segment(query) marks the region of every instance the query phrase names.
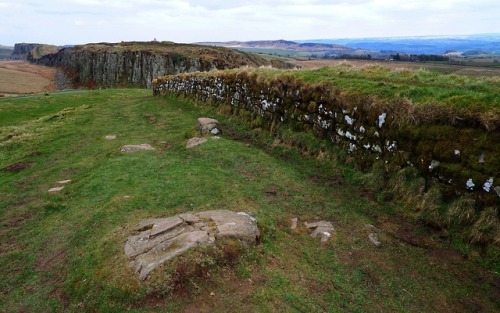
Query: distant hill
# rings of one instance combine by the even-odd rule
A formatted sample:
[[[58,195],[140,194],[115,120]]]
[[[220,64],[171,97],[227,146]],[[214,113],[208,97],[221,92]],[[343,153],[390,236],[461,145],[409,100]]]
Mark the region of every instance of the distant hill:
[[[208,42],[198,42],[197,45],[215,46],[231,48],[250,52],[294,56],[298,56],[309,57],[307,56],[321,57],[344,54],[349,53],[353,53],[353,49],[341,45],[329,43],[325,43],[305,42],[301,43],[293,41],[281,40],[264,40],[260,41],[248,41]]]
[[[0,60],[2,60],[9,59],[14,49],[14,47],[7,46],[1,45],[0,46]]]
[[[316,43],[342,45],[354,49],[362,49],[376,51],[388,51],[405,53],[410,54],[443,54],[452,51],[462,52],[479,51],[489,53],[500,53],[500,33],[494,34],[486,34],[455,36],[429,36],[407,37],[390,37],[368,38],[354,38],[332,39],[315,39],[299,40],[296,42],[305,43]]]
[[[26,60],[31,58],[36,59],[40,58],[45,55],[55,53],[61,48],[51,45],[35,43],[16,43],[10,56],[10,59],[17,60]]]

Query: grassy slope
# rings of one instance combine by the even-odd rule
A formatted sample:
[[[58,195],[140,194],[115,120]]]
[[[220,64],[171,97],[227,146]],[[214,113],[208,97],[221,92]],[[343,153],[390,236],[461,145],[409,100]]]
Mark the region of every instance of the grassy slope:
[[[32,162],[37,164],[18,173],[0,171],[0,213],[2,224],[0,231],[0,311],[88,311],[115,312],[129,309],[139,312],[203,311],[310,312],[328,311],[365,312],[461,312],[477,310],[493,311],[500,308],[492,284],[498,276],[477,267],[478,256],[473,251],[467,261],[448,250],[437,234],[424,237],[425,244],[415,247],[399,239],[402,232],[413,239],[423,237],[427,229],[409,226],[398,217],[399,208],[375,199],[363,185],[363,176],[340,164],[302,158],[293,150],[278,146],[264,149],[224,136],[191,150],[184,149],[187,138],[192,136],[196,118],[206,115],[219,118],[228,132],[238,137],[248,137],[248,131],[227,120],[177,99],[154,98],[145,90],[107,90],[102,91],[0,99],[0,169],[16,162]],[[210,272],[210,276],[191,280],[175,294],[148,293],[133,276],[122,253],[123,245],[132,225],[145,218],[213,208],[252,212],[258,218],[263,234],[263,243],[233,268],[225,267]],[[288,219],[298,217],[300,221],[319,219],[332,220],[336,233],[325,246],[308,237],[304,228],[294,233],[288,229]],[[158,149],[154,152],[120,154],[120,146],[131,143],[150,143]],[[366,224],[378,226],[383,246],[376,249],[367,239],[370,229]],[[63,179],[73,180],[61,193],[49,194],[47,190]],[[117,140],[105,141],[106,134],[117,134]]]
[[[37,93],[47,91],[53,89],[53,81],[42,76],[40,74],[27,72],[18,69],[2,68],[0,65],[0,93],[13,93],[17,94],[28,93]]]

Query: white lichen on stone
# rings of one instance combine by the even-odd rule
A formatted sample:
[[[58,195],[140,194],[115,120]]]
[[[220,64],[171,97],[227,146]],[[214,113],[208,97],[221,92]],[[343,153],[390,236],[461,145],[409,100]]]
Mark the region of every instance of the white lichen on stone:
[[[355,144],[351,143],[350,143],[348,147],[348,153],[352,153],[356,151],[357,150],[357,146]]]
[[[386,147],[387,151],[392,152],[396,150],[396,141],[394,141],[391,143],[387,139],[386,143]]]
[[[387,114],[388,113],[383,112],[380,116],[379,114],[378,121],[378,127],[380,128],[384,125]]]
[[[436,160],[432,160],[430,165],[429,166],[429,170],[431,171],[438,167],[440,164],[440,162]]]
[[[349,132],[350,131],[346,131],[345,136],[347,138],[351,140],[356,140],[357,137]]]
[[[484,184],[483,186],[483,190],[487,192],[491,192],[490,191],[493,186],[493,181],[494,181],[493,177],[490,177]]]
[[[353,125],[354,121],[355,120],[350,117],[351,116],[345,115],[344,117],[347,124],[352,125]]]
[[[475,185],[473,182],[472,178],[469,178],[466,183],[466,189],[469,190],[473,190]]]

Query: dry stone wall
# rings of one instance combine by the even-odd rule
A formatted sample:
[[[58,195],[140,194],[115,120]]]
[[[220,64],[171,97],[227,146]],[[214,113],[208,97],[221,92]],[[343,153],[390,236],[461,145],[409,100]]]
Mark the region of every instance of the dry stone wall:
[[[341,147],[364,167],[368,167],[377,159],[402,167],[410,166],[415,167],[426,177],[440,182],[450,197],[466,194],[474,195],[479,206],[499,205],[500,189],[497,185],[500,180],[500,139],[497,123],[489,124],[488,129],[474,118],[462,119],[458,115],[454,124],[445,119],[437,117],[430,119],[425,112],[421,112],[410,104],[401,99],[391,104],[378,104],[375,98],[348,95],[328,84],[311,85],[297,80],[291,75],[268,79],[244,72],[220,73],[209,74],[189,74],[159,78],[153,81],[153,95],[184,95],[213,105],[229,107],[231,114],[245,116],[254,125],[267,128],[273,131],[285,125],[296,130],[313,131],[316,135]]]

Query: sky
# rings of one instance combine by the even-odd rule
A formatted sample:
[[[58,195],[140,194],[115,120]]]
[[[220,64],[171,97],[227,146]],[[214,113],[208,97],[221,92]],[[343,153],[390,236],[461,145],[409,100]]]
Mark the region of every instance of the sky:
[[[59,45],[99,42],[144,41],[156,40],[186,43],[206,41],[287,40],[410,36],[445,35],[462,35],[500,32],[500,0],[494,0],[322,0],[224,0],[218,1],[184,0],[33,0],[0,0],[0,44],[12,46],[19,42],[29,42]]]

